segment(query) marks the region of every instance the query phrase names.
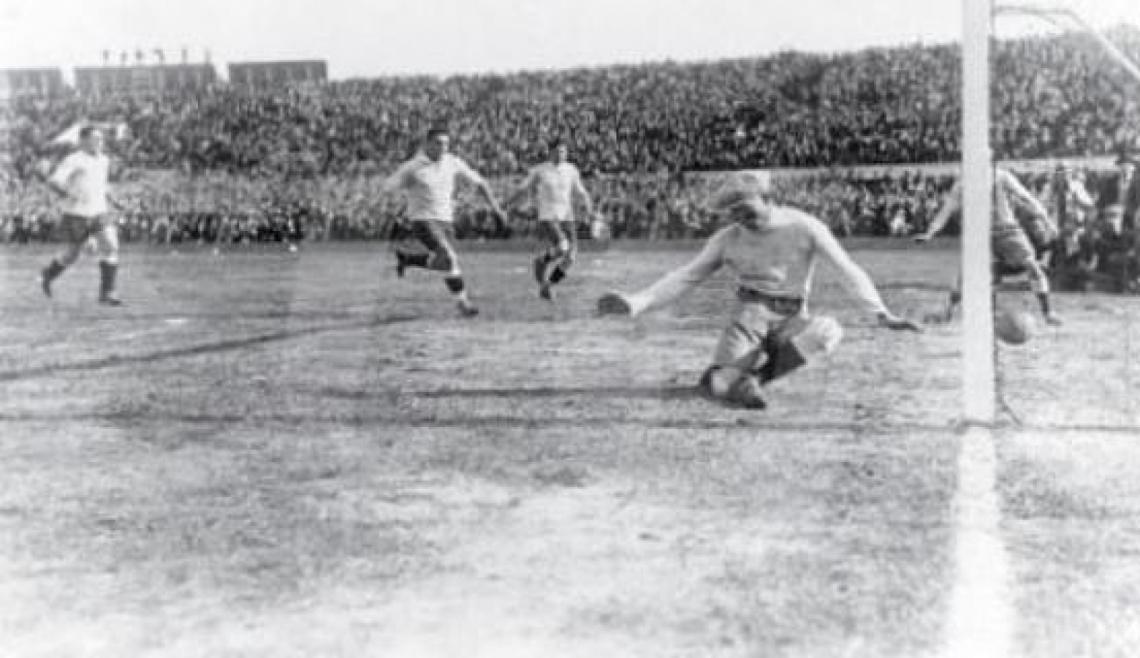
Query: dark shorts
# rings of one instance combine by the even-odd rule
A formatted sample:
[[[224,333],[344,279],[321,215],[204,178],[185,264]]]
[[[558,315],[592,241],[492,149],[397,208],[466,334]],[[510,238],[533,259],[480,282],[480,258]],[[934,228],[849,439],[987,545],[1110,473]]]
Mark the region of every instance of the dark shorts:
[[[538,221],[536,229],[536,234],[539,240],[546,244],[554,246],[568,245],[572,247],[575,243],[574,239],[575,235],[576,225],[575,221]]]
[[[804,307],[804,298],[795,296],[772,295],[747,286],[738,286],[737,291],[737,300],[743,303],[758,303],[763,305],[775,314],[786,317],[800,314]]]
[[[63,236],[68,242],[75,243],[86,241],[89,237],[103,229],[108,219],[108,215],[101,215],[90,217],[68,214],[64,214],[61,219],[60,228]]]
[[[1019,227],[1007,227],[992,231],[991,238],[993,257],[999,265],[999,270],[1007,268],[1011,270],[1018,270],[1032,265],[1035,261],[1035,250],[1026,233]]]
[[[444,252],[454,253],[452,242],[454,238],[454,230],[451,223],[432,220],[412,220],[410,229],[411,237],[419,241],[425,248],[434,253]]]

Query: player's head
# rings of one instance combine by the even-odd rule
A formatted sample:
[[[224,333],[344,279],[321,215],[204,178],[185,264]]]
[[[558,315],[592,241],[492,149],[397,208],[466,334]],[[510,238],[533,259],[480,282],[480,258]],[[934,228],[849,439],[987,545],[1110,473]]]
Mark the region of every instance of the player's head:
[[[555,139],[548,144],[548,159],[555,164],[560,164],[567,161],[569,154],[569,149],[566,143],[560,139]]]
[[[104,147],[104,136],[101,130],[97,126],[91,125],[86,125],[81,127],[78,134],[79,144],[82,149],[91,154],[98,154],[102,152]]]
[[[713,210],[725,213],[730,220],[748,229],[759,231],[767,228],[771,215],[771,205],[769,200],[771,192],[771,180],[768,172],[748,172],[738,175],[714,196],[710,205]]]
[[[447,131],[441,128],[433,128],[426,133],[423,150],[427,157],[433,161],[438,161],[449,151],[450,143],[450,137]]]

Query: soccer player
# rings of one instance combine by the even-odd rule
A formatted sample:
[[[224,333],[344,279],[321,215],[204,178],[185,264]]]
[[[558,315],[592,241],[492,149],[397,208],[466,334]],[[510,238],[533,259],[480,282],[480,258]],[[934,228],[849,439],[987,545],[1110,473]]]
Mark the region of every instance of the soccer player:
[[[95,240],[100,272],[99,303],[110,306],[119,306],[123,303],[114,295],[119,258],[119,241],[116,224],[108,212],[110,206],[122,207],[109,197],[109,158],[104,152],[104,135],[98,128],[88,125],[79,130],[80,148],[65,157],[47,180],[48,186],[63,198],[61,226],[68,242],[66,249],[52,260],[41,272],[41,286],[44,294],[51,298],[53,282],[71,265],[76,261],[90,238]]]
[[[432,129],[427,134],[420,151],[402,165],[384,182],[383,189],[385,193],[403,192],[407,202],[406,214],[411,224],[411,234],[426,248],[428,253],[413,253],[396,248],[397,276],[403,277],[407,268],[424,268],[445,273],[445,284],[456,300],[460,313],[465,317],[475,316],[479,311],[470,301],[451,237],[453,221],[453,197],[456,178],[463,178],[473,184],[488,206],[501,218],[503,213],[488,183],[462,159],[449,153],[450,139],[446,130]]]
[[[1031,287],[1038,299],[1041,311],[1047,323],[1054,326],[1062,324],[1061,318],[1051,310],[1048,278],[1037,257],[1030,239],[1014,214],[1014,205],[1020,205],[1032,213],[1035,221],[1054,237],[1060,234],[1045,208],[1008,170],[998,168],[995,175],[991,232],[991,246],[995,262],[995,280],[1004,274],[1027,273]],[[925,243],[945,227],[953,213],[961,205],[961,184],[959,179],[950,191],[942,207],[925,232],[915,237],[916,242]],[[960,282],[951,293],[944,317],[947,322],[952,318],[961,299]]]
[[[572,201],[576,195],[580,198],[588,216],[594,218],[593,204],[581,181],[577,167],[568,161],[568,146],[559,140],[549,146],[548,161],[532,168],[518,190],[506,201],[505,206],[509,208],[526,196],[533,194],[538,215],[537,236],[545,245],[543,252],[534,260],[534,274],[539,286],[540,298],[553,300],[552,287],[562,281],[576,258],[578,242]]]
[[[665,275],[649,287],[631,294],[611,292],[598,299],[599,313],[633,316],[669,304],[725,266],[734,271],[737,278],[736,305],[716,347],[711,365],[701,376],[698,387],[705,396],[748,408],[765,409],[762,386],[804,366],[809,359],[832,352],[842,337],[842,327],[831,317],[808,315],[807,302],[817,261],[820,256],[837,267],[847,287],[866,311],[876,316],[880,325],[893,330],[921,331],[915,323],[895,315],[886,306],[869,276],[850,257],[822,221],[798,209],[772,203],[770,178],[755,174],[717,194],[712,201],[712,209],[726,213],[733,223],[711,235],[697,258]]]

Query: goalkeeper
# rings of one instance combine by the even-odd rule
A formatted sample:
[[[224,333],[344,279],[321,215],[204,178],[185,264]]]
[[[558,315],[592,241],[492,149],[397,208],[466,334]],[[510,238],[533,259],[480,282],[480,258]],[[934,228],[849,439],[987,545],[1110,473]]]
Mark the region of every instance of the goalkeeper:
[[[764,174],[750,174],[718,193],[711,201],[712,209],[726,213],[733,223],[712,235],[696,258],[662,277],[648,288],[629,294],[610,292],[598,299],[599,313],[633,316],[670,304],[725,265],[734,271],[737,279],[736,304],[716,348],[712,363],[700,378],[699,389],[705,396],[747,408],[766,408],[762,387],[806,364],[809,359],[830,353],[842,338],[842,328],[832,317],[808,315],[807,301],[818,255],[823,257],[839,269],[844,282],[866,311],[876,316],[881,326],[894,330],[921,331],[915,323],[891,313],[864,269],[857,265],[819,219],[794,208],[770,203],[770,179]]]

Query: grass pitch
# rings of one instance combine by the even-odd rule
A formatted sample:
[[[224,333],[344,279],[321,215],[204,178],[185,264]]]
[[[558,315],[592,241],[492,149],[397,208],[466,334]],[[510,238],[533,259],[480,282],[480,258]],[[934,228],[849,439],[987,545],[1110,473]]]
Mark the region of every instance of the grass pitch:
[[[6,476],[0,495],[0,656],[937,656],[945,640],[948,593],[957,577],[953,557],[960,357],[956,326],[934,327],[921,336],[890,334],[859,315],[826,272],[812,308],[838,316],[848,333],[837,354],[770,388],[771,410],[751,413],[711,405],[691,394],[728,307],[730,281],[717,278],[673,310],[635,322],[593,318],[593,300],[606,289],[640,287],[690,252],[620,248],[585,254],[553,306],[536,297],[527,253],[467,252],[463,258],[481,317],[457,319],[441,281],[426,274],[395,280],[390,255],[374,244],[228,253],[131,250],[122,271],[124,310],[96,306],[94,264],[84,260],[58,283],[55,300],[43,300],[34,281],[48,251],[0,250],[0,453]],[[1122,655],[1140,644],[1140,576],[1133,564],[1139,545],[1135,390],[1136,300],[1090,295],[1057,300],[1069,324],[999,354],[1005,403],[1023,424],[998,431],[998,489],[1015,611],[1014,646],[1024,656]],[[918,318],[940,306],[957,261],[950,250],[868,250],[856,252],[895,309]]]

